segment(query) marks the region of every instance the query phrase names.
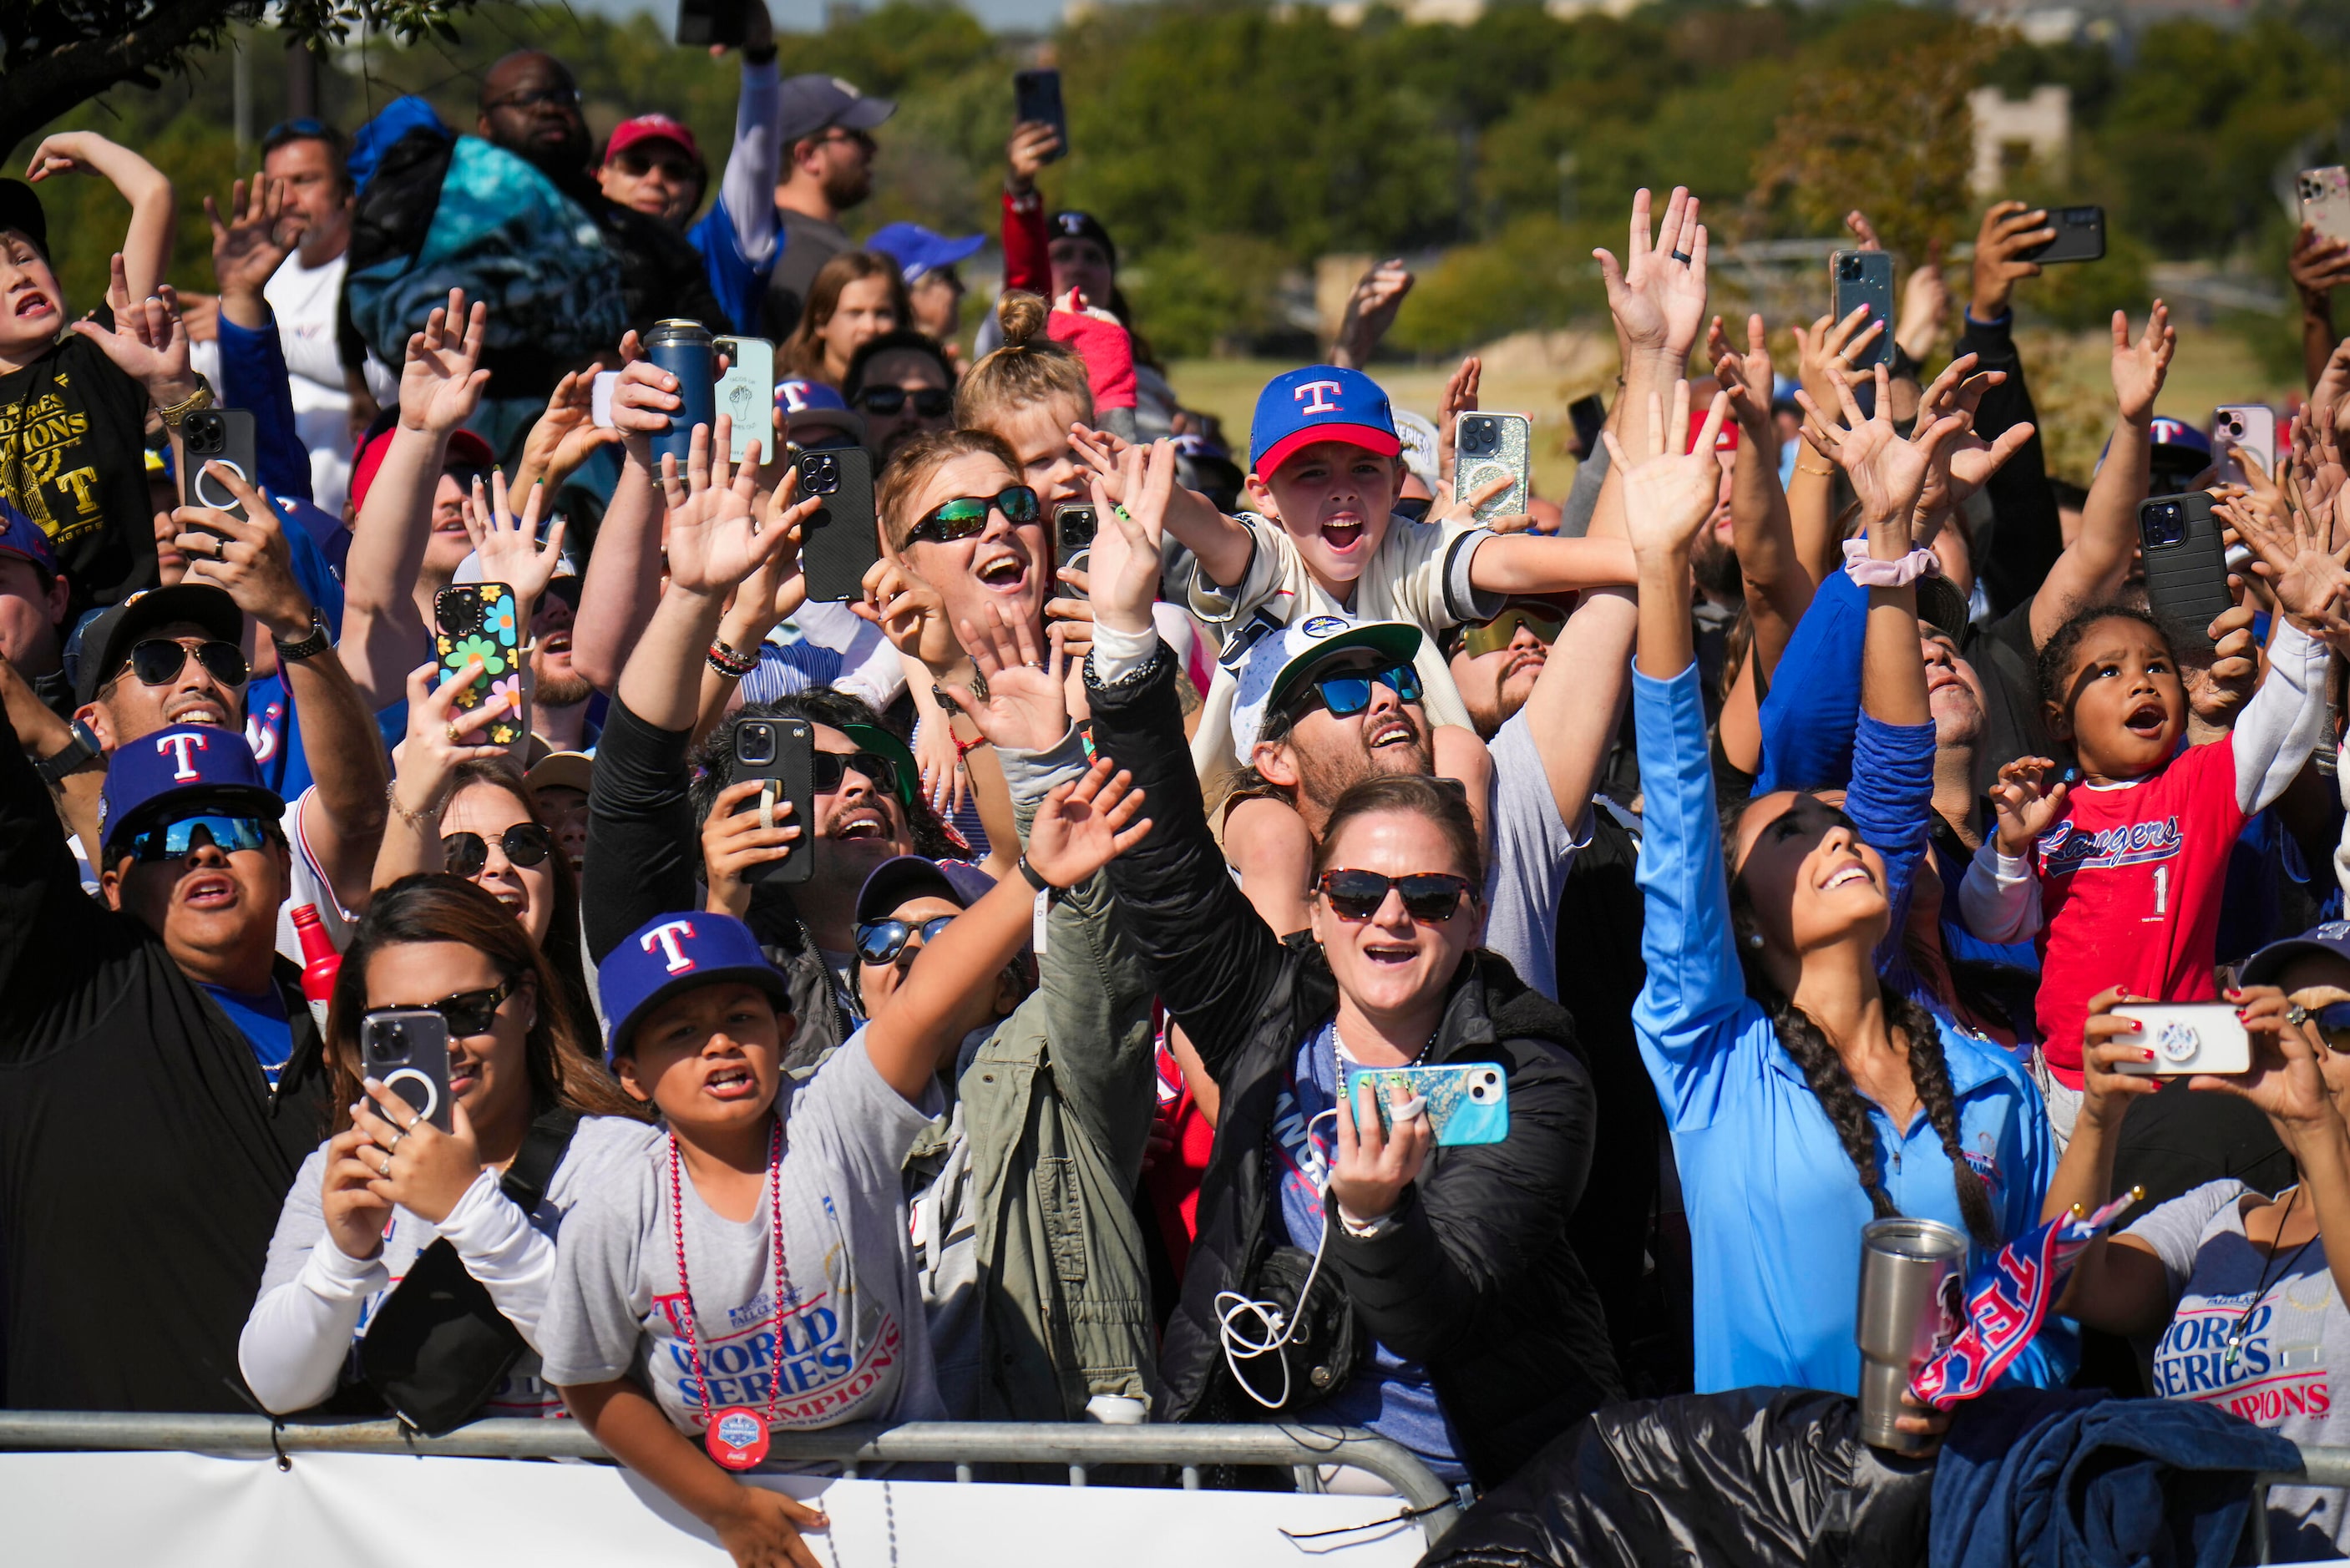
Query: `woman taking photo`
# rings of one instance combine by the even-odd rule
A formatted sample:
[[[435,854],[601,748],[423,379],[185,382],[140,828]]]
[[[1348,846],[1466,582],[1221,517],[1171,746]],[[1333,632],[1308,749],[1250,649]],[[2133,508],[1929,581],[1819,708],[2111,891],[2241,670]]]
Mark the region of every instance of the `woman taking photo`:
[[[588,1052],[574,1012],[552,1002],[557,983],[541,950],[492,894],[451,876],[410,877],[377,892],[343,959],[330,1008],[326,1042],[337,1121],[335,1134],[307,1158],[288,1193],[239,1349],[240,1368],[263,1407],[278,1415],[312,1407],[358,1378],[353,1351],[390,1292],[434,1241],[444,1238],[505,1319],[534,1344],[562,1217],[613,1159],[637,1156],[655,1133]],[[360,1039],[366,1016],[387,1009],[435,1011],[448,1024],[450,1130],[442,1133],[395,1092],[365,1076]],[[526,1213],[501,1189],[500,1178],[534,1136],[560,1137],[559,1123],[576,1117],[535,1212]],[[535,1349],[515,1364],[480,1413],[496,1416],[562,1416],[561,1400],[538,1381]]]
[[[888,256],[863,251],[848,251],[826,262],[811,285],[806,306],[792,333],[777,348],[775,370],[779,378],[800,377],[838,389],[845,384],[853,357],[859,347],[908,323],[910,309],[899,265]]]
[[[1425,777],[1385,776],[1356,785],[1336,802],[1315,862],[1311,943],[1283,944],[1233,884],[1208,826],[1176,696],[1180,672],[1152,624],[1164,513],[1173,484],[1173,451],[1162,443],[1130,454],[1126,508],[1101,504],[1092,576],[1097,618],[1087,678],[1096,745],[1149,794],[1153,832],[1109,868],[1125,929],[1222,1093],[1217,1143],[1199,1196],[1198,1235],[1160,1355],[1170,1418],[1201,1421],[1280,1418],[1366,1426],[1410,1448],[1441,1477],[1492,1486],[1593,1407],[1621,1394],[1599,1306],[1565,1238],[1588,1168],[1596,1105],[1567,1014],[1481,950],[1482,870],[1473,823],[1460,794]],[[1496,1144],[1434,1148],[1425,1115],[1391,1097],[1395,1131],[1384,1133],[1370,1084],[1351,1103],[1337,1088],[1344,1065],[1461,1064],[1492,1063],[1507,1081],[1508,1133]],[[1342,1366],[1292,1366],[1326,1354],[1327,1340],[1250,1354],[1284,1337],[1263,1308],[1284,1294],[1320,1324],[1352,1322],[1359,1354]]]
[[[1938,1025],[1924,1007],[1879,980],[1925,846],[1935,752],[1911,586],[1924,563],[1910,547],[1912,514],[1935,454],[1966,422],[1950,415],[1905,441],[1894,435],[1880,368],[1876,419],[1863,421],[1849,389],[1842,389],[1846,425],[1826,435],[1864,504],[1868,555],[1846,567],[1869,591],[1850,815],[1813,794],[1780,791],[1749,801],[1726,833],[1717,815],[1690,618],[1690,553],[1719,486],[1711,443],[1727,402],[1719,396],[1692,455],[1663,454],[1663,431],[1687,430],[1685,386],[1669,421],[1650,414],[1647,460],[1635,469],[1610,435],[1640,581],[1634,703],[1647,808],[1638,876],[1646,898],[1646,984],[1634,1012],[1638,1039],[1669,1124],[1693,1235],[1696,1391],[1785,1384],[1856,1394],[1861,1368],[1854,1332],[1862,1228],[1896,1213],[1939,1220],[1991,1249],[2035,1224],[2054,1162],[2043,1105],[2018,1066],[1997,1049]],[[2062,1381],[2039,1344],[2008,1377]],[[1855,817],[1876,825],[1867,843]]]

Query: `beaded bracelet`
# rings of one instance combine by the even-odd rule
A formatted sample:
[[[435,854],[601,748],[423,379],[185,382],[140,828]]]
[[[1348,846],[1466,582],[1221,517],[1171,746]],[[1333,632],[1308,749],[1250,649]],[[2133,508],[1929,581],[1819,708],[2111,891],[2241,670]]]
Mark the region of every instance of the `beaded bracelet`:
[[[745,677],[756,670],[759,661],[755,653],[746,656],[729,649],[720,640],[714,639],[706,652],[708,665],[722,677],[738,680]]]

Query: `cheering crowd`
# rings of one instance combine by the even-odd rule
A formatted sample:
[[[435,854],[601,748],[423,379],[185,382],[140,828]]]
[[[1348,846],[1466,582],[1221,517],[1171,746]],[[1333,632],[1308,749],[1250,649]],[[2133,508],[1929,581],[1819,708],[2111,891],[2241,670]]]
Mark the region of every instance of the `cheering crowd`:
[[[1794,325],[1799,363],[1773,363],[1768,323],[1711,315],[1700,202],[1633,195],[1625,251],[1599,253],[1622,368],[1571,493],[1459,480],[1477,360],[1423,413],[1391,404],[1375,355],[1412,280],[1394,263],[1362,278],[1326,361],[1274,377],[1242,441],[1181,403],[1120,290],[1113,235],[1038,194],[1056,129],[1012,130],[1001,214],[1004,284],[965,359],[964,239],[901,223],[851,237],[894,105],[830,76],[787,76],[755,5],[734,137],[717,181],[686,126],[647,112],[594,145],[563,63],[528,51],[499,62],[463,134],[405,99],[355,131],[289,120],[212,216],[213,276],[168,277],[177,195],[168,171],[90,131],[49,136],[0,201],[0,1406],[76,1410],[572,1418],[716,1533],[739,1563],[807,1563],[816,1509],[740,1481],[777,1433],[859,1420],[1262,1421],[1368,1428],[1473,1497],[1625,1401],[1769,1386],[1856,1394],[1862,1228],[1894,1215],[1941,1221],[1984,1258],[2050,1219],[2141,1189],[2003,1381],[2200,1403],[2302,1442],[2349,1444],[2329,1383],[2350,1361],[2350,947],[2340,711],[2350,652],[2350,342],[2313,332],[2307,382],[2267,462],[2156,410],[2177,339],[2166,308],[2112,319],[2111,439],[2085,495],[2047,474],[2011,309],[2054,228],[2014,201],[1982,213],[1963,298],[1920,267],[1891,320],[1865,307]],[[41,187],[107,180],[131,208],[103,303],[61,294]],[[2142,502],[2203,493],[2227,553],[2194,619],[2140,549]],[[2225,1002],[2251,1042],[2246,1071],[2157,1077],[2140,1003]],[[2270,1510],[2283,1551],[2350,1548],[2341,1491],[2281,1488]],[[680,323],[716,337],[713,373],[767,364],[747,413],[680,376]],[[2291,265],[2317,323],[2350,247],[2305,231]],[[430,1105],[386,1078],[391,1045],[446,1032]],[[1901,1429],[1930,1448],[1951,1417],[1918,1403]]]

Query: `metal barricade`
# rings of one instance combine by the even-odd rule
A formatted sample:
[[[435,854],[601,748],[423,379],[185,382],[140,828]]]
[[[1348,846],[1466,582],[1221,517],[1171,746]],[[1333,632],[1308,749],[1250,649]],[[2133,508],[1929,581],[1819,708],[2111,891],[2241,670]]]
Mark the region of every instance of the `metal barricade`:
[[[1273,1425],[1183,1426],[972,1422],[861,1425],[773,1435],[769,1456],[793,1464],[836,1463],[852,1480],[861,1466],[899,1462],[953,1464],[957,1482],[970,1482],[981,1464],[1066,1465],[1070,1485],[1084,1486],[1088,1469],[1104,1466],[1178,1465],[1184,1489],[1198,1490],[1203,1466],[1257,1466],[1289,1469],[1304,1490],[1319,1490],[1319,1466],[1344,1465],[1367,1471],[1392,1486],[1431,1546],[1446,1536],[1459,1518],[1454,1493],[1406,1448],[1359,1428]],[[315,1425],[278,1423],[260,1416],[130,1414],[0,1410],[0,1450],[184,1450],[205,1454],[287,1457],[304,1451],[479,1458],[610,1459],[589,1432],[572,1420],[492,1419],[478,1421],[436,1439],[392,1420]]]
[[[2251,1529],[2257,1563],[2267,1563],[2272,1561],[2267,1510],[2268,1494],[2272,1485],[2293,1485],[2350,1488],[2350,1448],[2298,1446],[2303,1468],[2299,1472],[2268,1472],[2254,1477]]]

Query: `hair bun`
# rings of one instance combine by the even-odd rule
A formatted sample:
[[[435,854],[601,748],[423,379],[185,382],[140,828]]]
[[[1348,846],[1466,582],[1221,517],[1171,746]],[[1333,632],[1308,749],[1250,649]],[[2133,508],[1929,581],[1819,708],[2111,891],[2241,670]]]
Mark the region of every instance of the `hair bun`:
[[[1003,294],[997,304],[996,315],[1005,348],[1025,348],[1045,337],[1049,307],[1047,301],[1035,294],[1014,290]]]

